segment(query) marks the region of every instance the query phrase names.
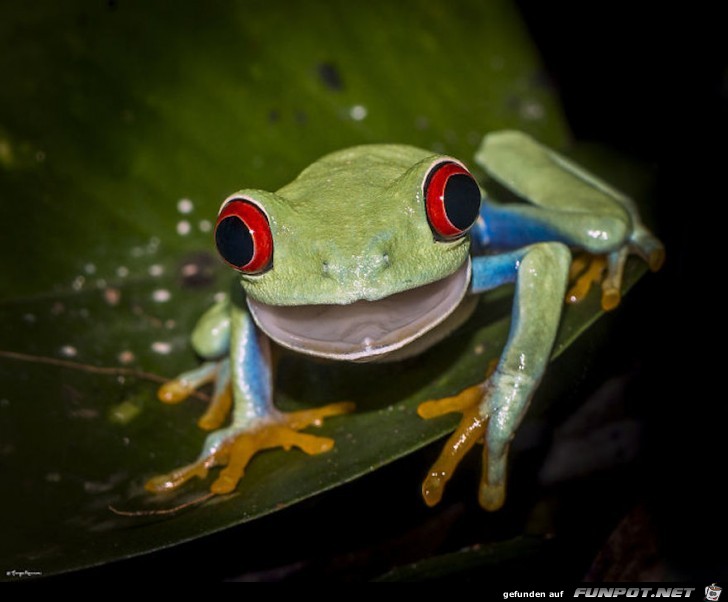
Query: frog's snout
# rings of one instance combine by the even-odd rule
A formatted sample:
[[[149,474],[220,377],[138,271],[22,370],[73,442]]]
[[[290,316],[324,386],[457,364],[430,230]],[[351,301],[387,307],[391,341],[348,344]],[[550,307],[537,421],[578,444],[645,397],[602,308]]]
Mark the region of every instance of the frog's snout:
[[[321,266],[321,272],[325,277],[334,279],[341,284],[355,280],[370,280],[375,279],[391,267],[390,255],[388,251],[383,251],[375,254],[367,254],[363,256],[354,255],[343,260],[339,259],[323,259]]]

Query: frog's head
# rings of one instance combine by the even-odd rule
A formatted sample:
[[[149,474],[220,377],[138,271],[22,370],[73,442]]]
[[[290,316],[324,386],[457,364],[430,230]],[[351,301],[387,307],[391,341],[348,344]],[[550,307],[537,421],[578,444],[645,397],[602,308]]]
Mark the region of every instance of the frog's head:
[[[436,327],[454,312],[467,292],[470,279],[469,238],[466,234],[478,216],[481,194],[474,179],[459,161],[412,147],[396,145],[366,145],[333,153],[310,165],[294,181],[276,193],[244,189],[226,199],[219,213],[215,234],[218,249],[224,259],[240,272],[252,315],[263,331],[283,346],[309,354],[337,359],[364,360],[377,358],[410,343]]]

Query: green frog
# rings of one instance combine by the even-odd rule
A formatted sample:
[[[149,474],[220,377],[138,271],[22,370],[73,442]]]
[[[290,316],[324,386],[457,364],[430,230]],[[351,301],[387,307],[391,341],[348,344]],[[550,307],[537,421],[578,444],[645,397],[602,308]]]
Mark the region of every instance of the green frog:
[[[297,447],[309,455],[327,452],[335,441],[303,431],[330,417],[355,411],[352,403],[337,403],[289,414],[275,408],[271,343],[285,350],[334,361],[363,362],[397,361],[416,355],[442,340],[471,317],[479,294],[505,284],[515,284],[511,330],[497,365],[485,371],[483,381],[449,397],[421,403],[417,413],[425,419],[459,411],[463,418],[423,482],[423,495],[427,505],[436,505],[459,462],[477,442],[483,442],[483,466],[478,498],[483,509],[496,510],[504,505],[508,448],[546,369],[566,301],[581,299],[595,282],[601,284],[603,308],[612,309],[619,303],[623,269],[629,253],[637,253],[656,271],[665,259],[663,245],[642,223],[632,200],[559,154],[519,131],[503,131],[486,135],[475,158],[491,178],[526,202],[497,203],[488,196],[462,161],[407,145],[373,144],[344,149],[317,160],[277,192],[243,189],[226,198],[219,211],[214,238],[222,259],[239,273],[244,296],[222,299],[202,316],[192,334],[192,346],[205,362],[160,387],[160,400],[176,404],[205,383],[214,383],[213,399],[198,425],[211,431],[196,462],[149,480],[146,486],[152,493],[171,490],[219,465],[223,467],[209,489],[219,495],[235,490],[252,456],[265,449]],[[573,251],[585,251],[589,260],[572,259]],[[580,274],[570,282],[570,271]]]

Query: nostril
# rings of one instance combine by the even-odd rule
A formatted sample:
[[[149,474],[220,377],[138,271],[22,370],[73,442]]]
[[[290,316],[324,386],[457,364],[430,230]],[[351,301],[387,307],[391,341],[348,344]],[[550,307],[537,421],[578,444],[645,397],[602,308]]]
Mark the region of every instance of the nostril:
[[[331,279],[341,283],[354,279],[370,279],[390,268],[392,264],[391,254],[387,251],[378,251],[380,252],[358,255],[352,255],[344,261],[319,258],[318,263],[313,266],[318,265],[319,273],[321,277]]]
[[[321,263],[321,273],[323,277],[328,278],[336,278],[336,263],[332,266],[329,261],[323,260]]]

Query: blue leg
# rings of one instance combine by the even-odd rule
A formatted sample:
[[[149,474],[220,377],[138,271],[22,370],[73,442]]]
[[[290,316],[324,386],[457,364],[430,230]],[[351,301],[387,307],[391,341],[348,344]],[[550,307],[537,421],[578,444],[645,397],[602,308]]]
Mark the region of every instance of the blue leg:
[[[332,404],[318,408],[286,414],[278,411],[273,404],[271,353],[269,340],[257,328],[242,301],[228,303],[225,315],[228,333],[226,337],[218,331],[212,335],[215,341],[227,341],[230,356],[210,369],[211,362],[185,375],[201,372],[207,382],[216,376],[216,391],[211,408],[200,421],[200,426],[209,430],[219,427],[232,405],[232,419],[229,426],[215,431],[207,437],[200,455],[196,462],[151,479],[146,484],[147,490],[154,492],[173,490],[194,477],[205,478],[212,467],[222,465],[226,466],[211,486],[210,491],[217,494],[229,493],[235,489],[252,457],[260,451],[276,447],[290,448],[296,447],[309,454],[317,454],[330,450],[335,443],[332,439],[298,432],[308,426],[321,424],[325,418],[352,411],[354,406],[349,403]],[[210,339],[200,330],[203,326],[198,326],[192,336],[199,353],[200,343],[211,349]],[[220,326],[220,320],[210,318],[210,314],[222,315],[220,307],[205,314],[209,319],[207,325]],[[203,382],[199,377],[194,383]]]
[[[208,437],[201,453],[201,458],[215,454],[229,437],[235,433],[247,429],[253,429],[278,413],[272,402],[272,371],[269,339],[259,333],[252,319],[246,309],[233,304],[230,313],[232,332],[230,343],[230,382],[234,403],[232,421],[229,427],[217,431]]]
[[[540,242],[560,242],[570,247],[582,249],[594,253],[609,253],[624,246],[629,223],[628,216],[616,217],[593,216],[587,213],[567,212],[526,204],[501,204],[486,198],[481,205],[480,218],[484,224],[474,232],[481,246],[486,245],[492,249],[512,249]]]
[[[555,240],[596,253],[610,252],[628,243],[635,245],[661,246],[657,240],[647,241],[648,232],[641,223],[637,209],[632,200],[603,181],[558,153],[540,144],[522,132],[504,131],[491,134],[485,137],[475,157],[493,179],[528,202],[496,207],[485,208],[492,215],[486,218],[494,238],[508,239],[511,235],[500,227],[502,219],[515,220],[509,225],[525,227],[524,234],[533,236],[528,242]],[[502,224],[508,229],[508,221]]]
[[[602,280],[602,306],[609,310],[619,303],[623,269],[628,254],[634,252],[644,258],[652,270],[658,270],[664,260],[664,248],[642,223],[636,207],[632,200],[603,181],[549,148],[543,146],[521,132],[505,131],[486,136],[475,158],[494,180],[523,199],[525,203],[500,204],[486,198],[483,203],[479,222],[473,230],[475,249],[510,249],[539,242],[556,241],[592,254],[607,256],[584,268],[585,273],[566,299],[573,301],[586,294],[592,282]]]
[[[429,418],[453,411],[463,412],[463,419],[423,483],[423,495],[429,506],[438,503],[445,485],[465,453],[481,438],[485,439],[483,466],[479,497],[481,505],[487,510],[496,510],[503,505],[505,497],[506,464],[509,445],[548,364],[560,320],[571,255],[565,245],[551,242],[538,244],[507,254],[474,258],[473,266],[473,290],[478,293],[509,282],[516,282],[516,293],[509,337],[497,366],[484,382],[449,398],[425,402],[417,409],[421,417]]]

